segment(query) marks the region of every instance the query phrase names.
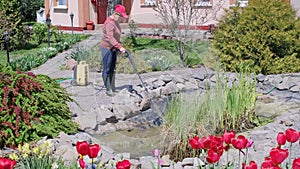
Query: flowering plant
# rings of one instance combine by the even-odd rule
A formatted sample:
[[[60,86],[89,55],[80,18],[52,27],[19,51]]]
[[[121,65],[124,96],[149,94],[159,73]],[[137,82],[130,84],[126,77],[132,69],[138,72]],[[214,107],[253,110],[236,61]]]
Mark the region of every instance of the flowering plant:
[[[195,136],[189,139],[189,143],[192,148],[198,150],[202,150],[202,152],[206,153],[206,159],[207,163],[214,165],[216,163],[218,163],[224,151],[228,151],[231,148],[236,148],[239,152],[239,168],[248,169],[257,169],[258,167],[255,161],[250,161],[247,166],[247,159],[248,149],[253,145],[253,140],[249,139],[242,135],[236,137],[236,133],[233,131],[228,132],[224,132],[221,137],[215,136],[201,137]],[[289,127],[285,132],[279,132],[276,139],[278,146],[270,150],[269,156],[265,158],[261,165],[261,169],[273,168],[278,169],[282,168],[283,163],[289,156],[289,160],[286,164],[286,168],[291,168],[291,164],[293,169],[300,169],[300,158],[295,158],[292,163],[291,159],[292,149],[292,144],[299,141],[300,136],[299,132]],[[289,149],[282,149],[282,146],[288,142],[290,143]],[[240,160],[241,152],[244,156],[242,164]],[[229,163],[228,162],[228,152],[227,155],[227,162],[226,166],[228,167]]]
[[[116,169],[130,169],[131,164],[129,160],[123,160],[116,163]]]
[[[14,160],[10,160],[12,159],[0,157],[0,169],[13,169],[13,168],[16,163],[16,161]]]
[[[88,166],[83,159],[83,156],[88,155],[91,160],[91,167],[92,169],[96,169],[96,166],[94,165],[94,161],[93,159],[97,157],[99,152],[101,148],[98,144],[93,144],[89,145],[87,141],[83,141],[81,142],[77,142],[76,145],[76,149],[79,155],[78,161],[79,163],[80,168],[84,169],[89,167]]]

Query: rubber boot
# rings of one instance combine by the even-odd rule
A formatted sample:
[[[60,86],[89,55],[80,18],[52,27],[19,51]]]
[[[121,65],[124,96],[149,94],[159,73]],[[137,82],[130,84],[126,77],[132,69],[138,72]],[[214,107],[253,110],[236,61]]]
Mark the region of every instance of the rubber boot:
[[[111,88],[113,92],[116,92],[115,83],[115,73],[111,73],[113,74],[109,74],[109,78],[111,86]]]
[[[102,76],[104,84],[106,88],[106,94],[109,96],[113,96],[114,94],[112,90],[110,81],[109,76],[110,75],[104,75]]]

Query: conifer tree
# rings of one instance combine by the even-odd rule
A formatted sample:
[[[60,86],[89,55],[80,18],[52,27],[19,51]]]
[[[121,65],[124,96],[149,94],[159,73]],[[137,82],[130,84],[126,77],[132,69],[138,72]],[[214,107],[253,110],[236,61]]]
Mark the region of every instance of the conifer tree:
[[[241,71],[241,65],[250,67],[253,72],[267,74],[292,72],[296,72],[300,71],[300,20],[296,16],[296,12],[289,4],[279,0],[251,0],[248,7],[243,8],[235,7],[228,10],[224,16],[219,22],[218,28],[214,33],[214,37],[213,44],[220,59],[226,70],[233,71]]]

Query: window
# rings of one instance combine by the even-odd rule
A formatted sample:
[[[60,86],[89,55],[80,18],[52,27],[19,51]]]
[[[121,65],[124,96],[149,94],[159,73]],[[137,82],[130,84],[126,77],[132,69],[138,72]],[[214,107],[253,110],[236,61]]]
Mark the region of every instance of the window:
[[[58,0],[58,5],[61,6],[66,6],[66,0]]]
[[[155,6],[156,2],[156,0],[142,0],[140,1],[141,5],[142,6]]]
[[[201,6],[199,7],[204,6],[202,7],[212,6],[213,0],[197,0],[195,4],[195,6]]]
[[[238,6],[239,5],[241,7],[246,7],[248,4],[248,0],[230,0],[230,5],[233,6]]]
[[[68,0],[53,0],[54,4],[54,9],[58,9],[59,10],[63,9],[67,9],[68,4]]]

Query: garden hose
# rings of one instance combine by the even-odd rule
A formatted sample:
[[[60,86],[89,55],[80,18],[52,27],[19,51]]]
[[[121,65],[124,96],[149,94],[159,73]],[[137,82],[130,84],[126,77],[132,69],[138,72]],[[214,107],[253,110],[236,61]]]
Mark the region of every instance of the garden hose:
[[[66,78],[59,78],[55,81],[59,83],[60,83],[66,80],[73,80],[73,77],[70,77]]]
[[[143,81],[139,73],[138,72],[137,67],[129,51],[126,50],[125,52],[127,57],[129,58],[130,62],[133,67],[135,71],[138,76],[139,80],[141,81],[142,85],[147,93],[149,94],[149,93],[146,87],[145,86]]]

